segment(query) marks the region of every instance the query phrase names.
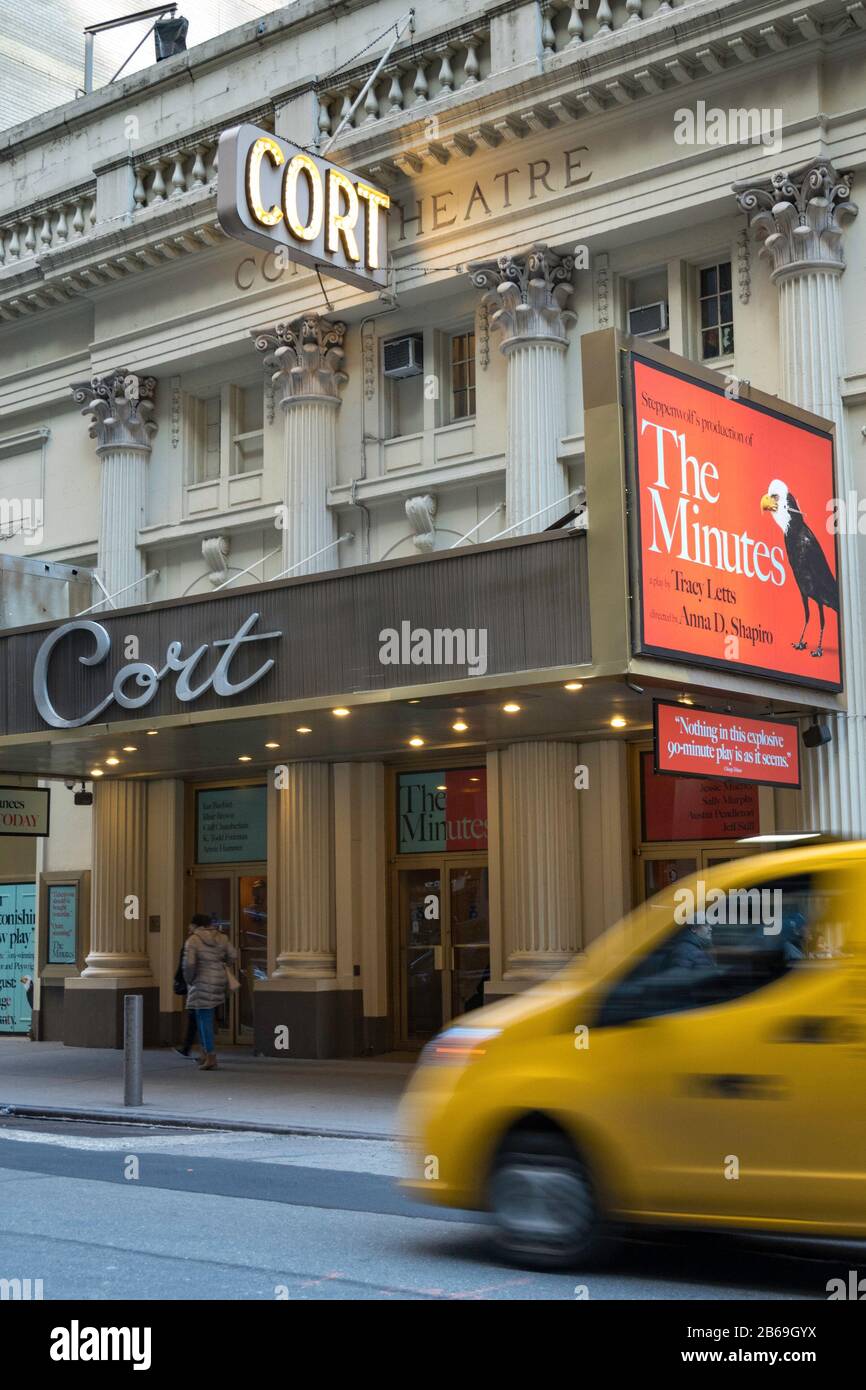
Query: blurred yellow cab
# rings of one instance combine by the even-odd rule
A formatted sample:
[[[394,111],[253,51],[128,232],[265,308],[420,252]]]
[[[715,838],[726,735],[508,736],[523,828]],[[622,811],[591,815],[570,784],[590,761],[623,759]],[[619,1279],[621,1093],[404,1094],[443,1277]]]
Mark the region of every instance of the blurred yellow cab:
[[[866,1236],[866,843],[813,843],[728,863],[676,884],[623,919],[553,980],[462,1017],[425,1048],[404,1099],[400,1129],[414,1140],[413,1174],[403,1184],[421,1199],[448,1206],[489,1211],[499,1253],[520,1264],[552,1268],[593,1258],[623,1224],[683,1225],[855,1238]]]

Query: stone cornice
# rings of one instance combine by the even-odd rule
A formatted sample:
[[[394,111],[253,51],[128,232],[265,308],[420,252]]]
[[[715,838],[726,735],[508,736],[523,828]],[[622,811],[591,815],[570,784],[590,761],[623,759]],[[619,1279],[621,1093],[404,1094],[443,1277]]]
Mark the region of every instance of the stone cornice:
[[[14,262],[0,270],[0,321],[21,320],[40,310],[53,309],[136,274],[218,245],[226,239],[216,220],[216,192],[210,185],[175,198],[104,223],[97,223],[92,232],[20,262]]]
[[[540,68],[535,58],[414,107],[385,116],[344,134],[333,158],[398,191],[450,163],[483,156],[530,138],[579,130],[583,118],[635,108],[645,99],[670,93],[692,102],[701,92],[700,82],[714,76],[737,75],[820,49],[826,52],[859,34],[866,42],[866,0],[828,0],[803,6],[789,0],[770,5],[761,0],[693,0],[605,36],[548,54]],[[18,321],[109,286],[113,282],[222,242],[224,235],[216,223],[214,181],[108,222],[97,222],[88,233],[0,267],[0,321]],[[223,120],[130,155],[133,166],[170,156],[179,146],[189,149],[216,136]],[[462,26],[442,31],[442,37],[472,27],[472,15]],[[42,201],[57,204],[74,194],[72,190]],[[437,46],[439,34],[424,35],[424,46]],[[436,139],[429,138],[430,118],[438,122]],[[23,214],[12,211],[2,218],[6,225]],[[504,7],[478,12],[486,20]],[[106,164],[114,169],[127,161],[121,157]],[[309,77],[297,89],[311,90]],[[22,211],[36,216],[36,204]]]
[[[757,61],[766,61],[843,41],[866,30],[866,6],[837,0],[831,5],[768,5],[749,0],[720,5],[712,0],[694,0],[607,35],[603,44],[584,43],[548,55],[540,72],[536,59],[486,77],[475,85],[427,102],[424,107],[384,116],[372,125],[345,132],[330,156],[389,184],[437,166],[580,120],[587,115],[602,115],[666,92],[685,95],[690,87],[717,75],[739,76]],[[425,133],[433,115],[440,126],[434,141]]]

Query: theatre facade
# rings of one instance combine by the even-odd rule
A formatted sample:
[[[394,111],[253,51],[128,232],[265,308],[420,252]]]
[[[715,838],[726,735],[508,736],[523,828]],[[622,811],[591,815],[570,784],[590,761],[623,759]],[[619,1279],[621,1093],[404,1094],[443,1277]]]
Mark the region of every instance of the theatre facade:
[[[221,1040],[273,1056],[324,1057],[416,1049],[453,1017],[553,975],[634,904],[677,878],[754,849],[754,837],[814,831],[866,835],[861,494],[866,423],[866,234],[854,200],[866,139],[863,110],[866,25],[856,4],[639,3],[440,5],[399,42],[366,92],[402,11],[383,0],[334,10],[311,0],[230,33],[0,136],[0,478],[4,515],[0,680],[0,1029],[77,1045],[118,1046],[125,994],[143,994],[148,1041],[174,1042],[183,1020],[173,981],[189,917],[204,911],[238,946],[240,986],[219,1017]]]

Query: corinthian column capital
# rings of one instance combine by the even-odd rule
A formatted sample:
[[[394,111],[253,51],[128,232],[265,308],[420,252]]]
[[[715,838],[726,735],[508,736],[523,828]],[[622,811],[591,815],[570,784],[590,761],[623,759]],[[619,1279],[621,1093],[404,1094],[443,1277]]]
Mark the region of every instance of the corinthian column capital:
[[[567,345],[567,326],[576,320],[576,315],[564,307],[573,292],[571,277],[574,267],[573,255],[560,256],[544,244],[536,244],[523,254],[504,254],[489,262],[477,263],[469,268],[473,284],[487,291],[483,299],[490,312],[490,325],[502,332],[501,347],[505,353],[518,343],[539,339]]]
[[[72,387],[74,401],[82,407],[81,414],[91,416],[90,437],[97,440],[98,455],[117,450],[138,450],[149,454],[157,425],[154,420],[156,380],[152,377],[139,377],[124,367],[118,367],[101,376],[95,376],[86,382],[74,383]]]
[[[253,333],[256,348],[264,354],[264,364],[272,369],[272,383],[282,391],[281,403],[286,407],[300,400],[314,398],[339,405],[341,388],[349,378],[342,366],[345,354],[343,344],[347,327],[345,323],[328,321],[316,314],[308,314]]]
[[[741,181],[733,185],[740,209],[746,213],[750,229],[763,244],[762,251],[771,260],[773,280],[807,270],[821,270],[840,274],[845,264],[842,246],[843,223],[857,214],[858,208],[850,199],[852,174],[838,174],[829,160],[819,157],[791,173],[783,170],[760,182]]]

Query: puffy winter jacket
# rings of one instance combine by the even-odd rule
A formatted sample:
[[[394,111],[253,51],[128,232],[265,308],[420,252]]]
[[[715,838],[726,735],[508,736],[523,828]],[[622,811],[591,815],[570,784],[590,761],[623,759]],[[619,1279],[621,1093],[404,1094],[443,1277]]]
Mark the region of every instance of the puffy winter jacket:
[[[227,990],[225,965],[235,961],[237,953],[224,934],[214,927],[196,927],[187,940],[183,955],[183,975],[188,987],[186,1007],[190,1009],[202,1009],[217,1008],[223,1003]]]

